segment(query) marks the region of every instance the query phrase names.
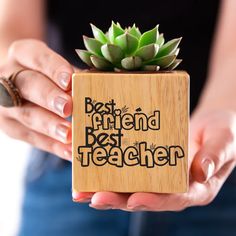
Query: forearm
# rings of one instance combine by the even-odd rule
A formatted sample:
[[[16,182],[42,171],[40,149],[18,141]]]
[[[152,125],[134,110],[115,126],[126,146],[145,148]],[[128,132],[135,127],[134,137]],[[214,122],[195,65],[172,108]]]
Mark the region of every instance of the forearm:
[[[223,109],[232,110],[236,111],[236,75],[235,71],[236,67],[236,28],[235,26],[236,18],[235,14],[236,10],[236,1],[232,0],[224,0],[223,2],[217,30],[210,63],[209,74],[207,83],[203,92],[199,103],[198,108],[204,110],[210,110]]]
[[[25,38],[29,38],[44,39],[45,31],[45,19],[44,0],[0,0],[0,52],[1,64],[5,61],[9,45],[15,40]]]

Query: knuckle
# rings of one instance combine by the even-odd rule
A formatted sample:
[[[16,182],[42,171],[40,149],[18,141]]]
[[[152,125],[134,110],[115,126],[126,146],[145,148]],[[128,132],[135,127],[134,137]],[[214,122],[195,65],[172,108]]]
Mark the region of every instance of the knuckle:
[[[234,127],[225,127],[224,129],[223,127],[221,131],[224,136],[224,140],[227,142],[231,142],[234,141],[235,137],[235,134]]]
[[[36,75],[37,74],[30,70],[29,70],[21,72],[19,75],[18,75],[16,80],[15,81],[16,85],[19,89],[21,93],[21,94],[26,100],[30,100],[32,96],[35,93],[32,93],[33,88],[32,83],[30,83],[31,78],[35,77]]]
[[[21,129],[17,129],[13,132],[10,132],[8,135],[12,138],[19,140],[26,141],[27,143],[30,139],[31,134],[30,136],[29,131],[27,128],[19,128]]]
[[[35,68],[39,69],[47,67],[49,61],[51,56],[50,53],[46,52],[48,51],[44,51],[42,52],[41,52],[40,56],[36,56],[32,58],[33,66],[34,64]]]
[[[17,40],[12,43],[11,44],[9,48],[8,49],[8,56],[10,57],[14,57],[14,56],[16,53],[18,49],[20,44],[21,44],[21,40]]]
[[[21,132],[20,134],[22,138],[20,139],[22,139],[28,143],[34,146],[35,144],[35,139],[34,132],[31,130],[26,129],[22,131]]]
[[[39,86],[41,83],[42,75],[32,70],[26,70],[28,71],[24,71],[18,75],[16,81],[15,80],[16,85],[19,89],[21,93],[21,94],[24,98],[25,99],[29,101],[35,101],[39,92],[40,94],[42,90],[43,91],[47,89],[39,90]]]
[[[31,49],[37,48],[38,50],[38,48],[46,45],[44,42],[36,39],[18,39],[20,40],[15,40],[15,41],[11,43],[10,47],[8,49],[8,54],[11,58],[12,57],[17,54],[19,50],[23,45],[27,45],[28,48]]]
[[[48,122],[44,121],[46,122],[42,121],[41,126],[42,132],[43,134],[48,136],[52,136],[51,127]]]

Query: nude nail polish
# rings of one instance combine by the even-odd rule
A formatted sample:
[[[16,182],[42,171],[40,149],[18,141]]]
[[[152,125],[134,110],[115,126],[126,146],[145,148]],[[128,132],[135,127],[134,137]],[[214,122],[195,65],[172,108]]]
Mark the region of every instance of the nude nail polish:
[[[68,136],[70,131],[70,128],[64,125],[60,124],[58,125],[57,126],[55,132],[57,137],[63,142],[66,142],[68,140]]]
[[[75,202],[83,203],[87,203],[91,202],[91,198],[80,198],[78,199],[74,199]]]
[[[71,76],[70,74],[66,72],[63,72],[58,75],[58,80],[60,85],[63,89],[67,89],[69,86],[69,84],[71,80]]]
[[[53,106],[56,112],[60,114],[60,115],[64,115],[64,111],[66,106],[68,102],[67,100],[61,97],[56,97],[53,103]]]
[[[103,205],[99,205],[89,204],[89,207],[94,208],[98,210],[108,210],[113,208],[113,206],[108,204]]]
[[[208,179],[211,178],[214,173],[215,166],[213,161],[209,159],[204,159],[203,161],[202,159],[201,166],[202,170],[204,174],[205,180],[206,181],[210,180]]]

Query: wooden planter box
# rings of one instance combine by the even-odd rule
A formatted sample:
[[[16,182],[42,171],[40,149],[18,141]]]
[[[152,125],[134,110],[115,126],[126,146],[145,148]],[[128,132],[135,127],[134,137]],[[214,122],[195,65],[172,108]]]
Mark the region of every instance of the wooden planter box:
[[[73,75],[73,190],[81,192],[112,191],[117,192],[152,192],[167,193],[186,192],[188,188],[188,157],[189,115],[189,76],[184,70],[164,73],[116,73],[82,72]]]

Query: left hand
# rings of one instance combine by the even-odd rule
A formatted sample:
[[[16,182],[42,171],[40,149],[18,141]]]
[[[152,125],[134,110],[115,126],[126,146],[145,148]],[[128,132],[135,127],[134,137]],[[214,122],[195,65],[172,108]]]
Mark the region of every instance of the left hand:
[[[229,111],[224,111],[203,112],[195,112],[191,120],[190,129],[191,127],[190,142],[190,153],[189,164],[190,170],[189,191],[185,193],[171,194],[149,193],[138,192],[132,194],[108,192],[86,193],[80,193],[74,194],[74,199],[79,202],[85,202],[91,200],[90,206],[97,209],[120,209],[130,211],[179,211],[191,206],[201,206],[209,204],[215,198],[223,184],[235,166],[236,160],[236,113]]]

